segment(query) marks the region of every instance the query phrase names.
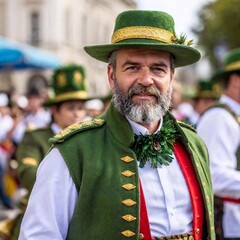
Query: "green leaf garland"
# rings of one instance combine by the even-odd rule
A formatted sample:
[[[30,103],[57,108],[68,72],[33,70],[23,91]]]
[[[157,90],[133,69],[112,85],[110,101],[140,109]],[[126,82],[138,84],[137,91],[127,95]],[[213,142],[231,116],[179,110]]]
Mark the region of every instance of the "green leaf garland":
[[[144,167],[147,161],[149,161],[152,168],[156,168],[162,165],[168,165],[172,162],[173,158],[172,154],[173,152],[174,143],[178,135],[175,129],[173,121],[166,116],[163,121],[163,124],[160,130],[156,134],[146,135],[134,135],[135,141],[131,147],[136,154],[137,155],[137,159],[140,163],[139,167],[142,168]]]

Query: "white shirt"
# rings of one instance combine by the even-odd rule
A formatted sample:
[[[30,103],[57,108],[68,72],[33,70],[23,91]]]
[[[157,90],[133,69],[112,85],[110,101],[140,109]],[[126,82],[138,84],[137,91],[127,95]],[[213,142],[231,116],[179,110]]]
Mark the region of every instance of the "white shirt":
[[[200,116],[198,112],[194,110],[193,111],[192,113],[189,117],[189,121],[191,125],[195,126],[196,125],[198,121]]]
[[[27,209],[21,226],[21,230],[19,240],[32,240],[49,239],[54,240],[65,239],[67,234],[69,223],[72,217],[78,196],[75,186],[70,175],[67,167],[63,159],[58,150],[55,147],[45,158],[41,163],[38,169],[36,182],[34,186],[29,200]],[[189,232],[192,228],[192,210],[190,197],[186,183],[175,156],[173,161],[169,166],[165,166],[155,169],[151,168],[147,162],[145,168],[139,168],[139,173],[144,193],[149,219],[151,232],[152,236],[165,236]],[[149,134],[148,130],[140,125],[133,122],[129,121],[135,133]]]
[[[190,197],[187,186],[179,165],[175,157],[169,166],[164,166],[152,169],[148,161],[144,168],[139,168],[139,174],[142,185],[147,208],[149,220],[150,228],[152,236],[166,236],[189,232],[192,230],[192,210]],[[128,119],[129,122],[135,134],[139,135],[140,133],[144,135],[151,134],[148,130],[142,126]],[[159,131],[162,125],[160,125],[157,131]]]
[[[7,137],[7,133],[12,129],[14,122],[13,124],[13,120],[11,116],[9,115],[2,115],[2,117],[0,113],[0,124],[1,128],[0,135],[0,143],[2,143]]]
[[[224,197],[236,198],[240,198],[240,171],[236,171],[237,162],[236,153],[237,149],[240,145],[240,129],[239,125],[229,112],[221,108],[213,108],[206,112],[201,118],[196,130],[208,147],[210,160],[210,167],[214,191],[216,195]],[[224,203],[224,212],[223,224],[225,236],[229,238],[240,237],[240,204],[228,203]],[[238,115],[240,115],[240,104],[236,102],[232,99],[224,95],[220,99],[220,103],[226,104]]]
[[[63,129],[59,127],[56,123],[52,123],[50,127],[51,127],[51,129],[55,135],[56,134],[58,133]]]
[[[13,124],[13,120],[10,115],[1,115],[0,113],[0,124],[1,128],[0,133],[0,144],[2,144],[6,139],[7,141],[7,136],[8,132],[12,129],[14,122]],[[10,153],[2,148],[0,146],[0,165],[5,171],[8,166],[8,161],[9,155]]]
[[[24,135],[27,128],[32,127],[36,128],[40,128],[44,127],[50,123],[51,119],[51,114],[49,110],[41,109],[36,113],[34,115],[33,113],[29,113],[22,119],[14,130],[13,135],[13,139],[16,143],[20,143]]]

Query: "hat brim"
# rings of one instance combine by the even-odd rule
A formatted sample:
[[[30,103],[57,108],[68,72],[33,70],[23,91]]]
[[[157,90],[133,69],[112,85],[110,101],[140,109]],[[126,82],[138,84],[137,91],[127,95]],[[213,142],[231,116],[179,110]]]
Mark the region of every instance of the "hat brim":
[[[192,97],[193,100],[204,99],[218,99],[219,98],[219,94],[215,94],[210,92],[209,93],[205,93],[198,95]]]
[[[86,101],[92,99],[91,97],[87,96],[87,93],[83,91],[77,91],[79,92],[74,92],[65,94],[61,94],[53,98],[51,98],[45,101],[43,104],[44,107],[50,107],[50,106],[65,102],[74,101]]]
[[[215,73],[212,77],[211,80],[215,82],[221,81],[223,80],[229,75],[235,72],[239,72],[240,74],[240,69],[235,69],[237,70],[228,70],[230,71],[224,70],[220,70]]]
[[[200,59],[201,55],[200,55],[199,51],[191,47],[185,45],[175,44],[169,44],[159,43],[159,41],[152,41],[154,40],[146,41],[145,39],[145,42],[137,41],[139,42],[120,42],[115,44],[97,45],[89,46],[85,46],[84,49],[89,55],[98,60],[108,63],[109,59],[110,56],[113,51],[118,50],[124,48],[140,48],[158,50],[169,52],[175,57],[174,61],[175,67],[179,67],[188,65],[192,64],[196,62]]]

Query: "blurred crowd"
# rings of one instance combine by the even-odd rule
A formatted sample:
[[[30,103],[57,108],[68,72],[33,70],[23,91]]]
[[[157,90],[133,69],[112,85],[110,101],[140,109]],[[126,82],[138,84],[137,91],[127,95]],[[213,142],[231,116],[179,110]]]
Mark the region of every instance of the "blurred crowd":
[[[19,144],[21,143],[26,132],[30,132],[36,129],[46,128],[46,127],[54,122],[53,117],[53,113],[51,107],[44,106],[44,103],[50,98],[46,93],[46,89],[32,89],[25,95],[18,95],[3,91],[0,92],[0,124],[1,128],[0,135],[0,203],[1,209],[13,209],[18,208],[22,198],[26,193],[20,184],[17,169],[19,166],[16,154]],[[89,120],[98,115],[102,114],[108,104],[108,97],[104,98],[89,98],[83,101],[81,107],[79,116],[76,120],[83,121]],[[72,124],[74,120],[68,123]],[[6,216],[0,216],[3,218]]]

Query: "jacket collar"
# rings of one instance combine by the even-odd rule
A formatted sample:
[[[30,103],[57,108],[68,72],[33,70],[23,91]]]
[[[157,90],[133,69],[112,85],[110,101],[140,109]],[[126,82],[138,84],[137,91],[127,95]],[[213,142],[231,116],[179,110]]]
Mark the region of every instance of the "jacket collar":
[[[111,103],[108,109],[102,116],[105,120],[110,131],[113,137],[117,139],[121,144],[127,147],[129,147],[134,141],[134,134],[132,129],[127,119],[116,110],[113,104],[114,103]]]

